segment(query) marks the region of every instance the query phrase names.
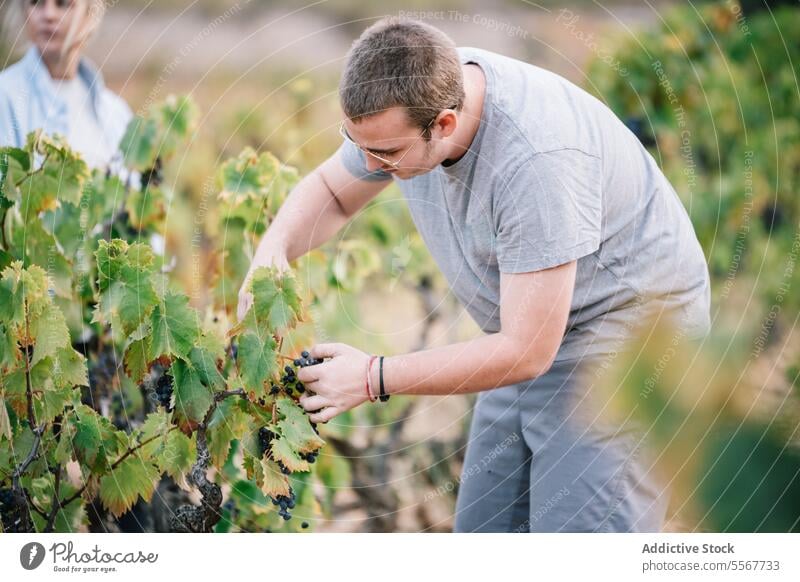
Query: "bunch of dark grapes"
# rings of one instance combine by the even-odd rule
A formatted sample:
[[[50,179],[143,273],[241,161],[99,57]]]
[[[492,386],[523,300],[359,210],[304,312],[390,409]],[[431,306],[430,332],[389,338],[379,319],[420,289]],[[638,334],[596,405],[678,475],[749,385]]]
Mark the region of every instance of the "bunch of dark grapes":
[[[305,387],[296,377],[295,369],[291,365],[286,365],[284,369],[284,374],[281,378],[281,383],[285,392],[290,395],[295,387],[299,393],[305,392]]]
[[[258,433],[259,445],[262,458],[266,452],[270,450],[270,442],[277,436],[267,427],[261,427]]]
[[[305,385],[297,379],[295,367],[302,368],[323,363],[324,359],[311,358],[309,351],[303,351],[300,358],[296,358],[293,362],[294,366],[287,365],[284,369],[284,374],[281,378],[281,383],[285,392],[291,396],[294,390],[301,394],[306,391]],[[270,393],[276,394],[279,387],[273,386]]]
[[[283,495],[279,495],[275,497],[272,497],[272,503],[277,506],[279,506],[279,514],[284,520],[288,520],[292,517],[288,510],[295,508],[296,497],[292,488],[290,487],[288,496]]]
[[[310,353],[307,351],[303,351],[300,358],[294,360],[294,365],[301,368],[309,366],[323,363],[323,359],[313,358],[310,357]]]
[[[24,503],[20,503],[13,489],[0,489],[0,521],[2,521],[4,531],[7,533],[17,533],[26,531],[23,525],[23,517]]]
[[[156,383],[155,391],[159,404],[165,408],[170,413],[172,410],[170,403],[173,391],[173,381],[172,377],[165,373],[159,377]]]

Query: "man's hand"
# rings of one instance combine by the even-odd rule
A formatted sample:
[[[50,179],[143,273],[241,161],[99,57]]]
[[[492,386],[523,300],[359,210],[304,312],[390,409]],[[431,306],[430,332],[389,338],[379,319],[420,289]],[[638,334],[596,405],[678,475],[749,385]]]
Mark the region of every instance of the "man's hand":
[[[253,302],[253,295],[248,291],[254,271],[261,267],[269,267],[273,266],[277,268],[279,272],[283,272],[289,269],[288,261],[285,252],[279,250],[275,250],[270,247],[265,247],[262,254],[257,254],[250,267],[239,292],[238,300],[237,315],[238,321],[242,321]]]
[[[366,374],[369,355],[353,347],[340,343],[315,345],[309,352],[311,358],[331,358],[320,364],[306,367],[299,370],[296,377],[314,394],[304,394],[300,399],[300,403],[308,413],[311,422],[325,422],[344,412],[353,408],[368,400],[365,388]]]

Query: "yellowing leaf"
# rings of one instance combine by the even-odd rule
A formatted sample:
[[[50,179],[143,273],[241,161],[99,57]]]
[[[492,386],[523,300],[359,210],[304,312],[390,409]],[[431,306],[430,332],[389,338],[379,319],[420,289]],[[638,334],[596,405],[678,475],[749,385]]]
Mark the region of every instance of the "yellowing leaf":
[[[146,501],[150,501],[155,487],[155,482],[159,477],[159,471],[149,463],[143,461],[134,454],[127,458],[108,474],[101,478],[99,494],[102,502],[112,515],[118,517],[130,509],[139,497]]]
[[[262,491],[265,495],[273,497],[282,496],[288,496],[290,491],[290,486],[288,476],[282,473],[277,463],[265,457],[261,459],[262,481],[259,485]]]
[[[283,463],[291,472],[302,471],[306,471],[310,470],[310,466],[308,462],[300,458],[298,454],[292,447],[288,440],[283,437],[279,437],[271,440],[271,450],[272,458]]]

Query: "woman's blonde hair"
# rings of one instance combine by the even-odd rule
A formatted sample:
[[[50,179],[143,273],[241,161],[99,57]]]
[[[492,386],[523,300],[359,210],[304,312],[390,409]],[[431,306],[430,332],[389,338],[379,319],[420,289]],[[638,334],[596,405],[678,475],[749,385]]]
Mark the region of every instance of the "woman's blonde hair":
[[[66,34],[63,50],[65,54],[75,43],[84,41],[94,33],[101,23],[106,10],[106,2],[102,0],[75,0],[72,9],[77,11]],[[3,28],[6,42],[11,44],[12,49],[17,47],[21,29],[25,26],[27,0],[14,0],[9,3]],[[81,30],[85,25],[85,30]]]

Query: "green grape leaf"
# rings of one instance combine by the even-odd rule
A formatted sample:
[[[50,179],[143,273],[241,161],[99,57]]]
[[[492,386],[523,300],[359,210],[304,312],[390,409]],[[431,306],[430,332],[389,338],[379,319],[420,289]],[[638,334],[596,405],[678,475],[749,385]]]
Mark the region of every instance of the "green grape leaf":
[[[188,355],[198,337],[200,332],[197,314],[188,304],[188,296],[167,292],[163,302],[158,304],[152,314],[152,330],[150,356],[151,361],[157,359],[163,355],[183,357]]]
[[[119,326],[123,334],[129,334],[138,328],[142,322],[152,315],[158,304],[158,299],[151,278],[143,273],[126,267],[120,275],[120,279],[110,285],[108,289],[102,293],[92,321],[108,323]]]
[[[125,202],[125,207],[128,213],[129,221],[132,227],[138,230],[158,227],[165,217],[165,199],[162,191],[158,188],[150,186],[144,190],[133,190],[128,196]]]
[[[169,95],[164,102],[158,108],[158,114],[162,131],[159,156],[165,159],[171,157],[195,131],[199,120],[199,110],[195,102],[188,96],[179,96]]]
[[[0,375],[15,367],[21,363],[21,354],[15,336],[10,328],[6,324],[0,323]]]
[[[36,418],[38,423],[47,423],[51,422],[58,416],[64,412],[64,408],[72,402],[73,394],[73,389],[69,387],[57,389],[51,388],[44,391],[42,395],[41,400],[36,403]]]
[[[324,445],[325,441],[314,431],[306,414],[291,398],[281,397],[276,400],[278,412],[282,418],[277,424],[281,435],[295,451],[305,453],[315,451]]]
[[[52,371],[54,384],[58,388],[71,388],[81,386],[89,386],[88,373],[85,357],[69,345],[58,350],[55,355]]]
[[[28,346],[33,344],[33,340],[30,336],[29,322],[37,318],[52,304],[47,291],[48,287],[46,273],[39,267],[34,265],[24,270],[21,262],[15,262],[3,271],[3,285],[7,291],[11,291],[11,298],[10,305],[6,305],[4,309],[6,317],[6,328],[22,346]]]
[[[209,329],[202,330],[202,332],[195,345],[200,349],[206,352],[215,360],[220,364],[226,357],[225,343],[220,335],[214,331]]]
[[[159,127],[155,119],[136,116],[129,123],[125,133],[120,143],[120,150],[123,154],[125,163],[127,166],[140,171],[144,171],[154,166],[157,155]]]
[[[99,494],[102,502],[112,515],[118,517],[130,509],[140,496],[145,502],[150,500],[155,489],[156,481],[159,477],[159,471],[149,463],[145,462],[134,454],[124,460],[108,474],[102,477],[100,484]]]
[[[271,449],[272,458],[283,463],[290,471],[295,472],[309,471],[310,467],[309,463],[301,458],[293,448],[291,444],[285,437],[281,436],[272,440],[270,449]]]
[[[261,267],[254,272],[250,288],[253,295],[253,306],[251,318],[249,325],[254,325],[258,330],[265,326],[274,331],[281,331],[294,326],[297,321],[302,321],[302,305],[295,278],[291,273],[280,273],[274,268]]]
[[[30,325],[34,343],[34,349],[31,363],[34,365],[46,357],[54,357],[57,351],[69,345],[70,341],[69,333],[63,313],[54,304],[49,304],[44,310]]]
[[[145,117],[136,116],[129,124],[120,144],[120,149],[123,153],[126,165],[140,171],[145,171],[155,167],[157,158],[166,159],[172,156],[195,130],[199,116],[198,108],[192,99],[187,96],[177,97],[170,95],[164,102],[151,108]]]
[[[228,456],[232,440],[241,438],[248,430],[248,416],[231,398],[227,398],[218,404],[208,423],[207,436],[208,446],[212,459],[212,464],[216,467],[222,467]]]
[[[16,185],[24,179],[30,168],[30,154],[25,150],[16,148],[2,147],[0,150],[0,209],[10,208],[14,204],[13,201],[19,199],[19,191]]]
[[[221,389],[224,385],[224,379],[217,368],[217,359],[206,350],[198,347],[193,347],[188,357],[199,376],[202,383],[211,388],[217,390]]]
[[[64,255],[60,246],[51,233],[45,230],[41,220],[13,225],[11,238],[13,247],[12,252],[16,259],[24,262],[26,267],[34,264],[48,269],[48,287],[52,287],[60,297],[68,298],[72,297],[72,265]]]
[[[95,254],[98,276],[97,282],[100,291],[105,291],[116,282],[120,280],[128,268],[146,275],[153,274],[154,256],[153,251],[149,246],[139,243],[129,244],[125,241],[120,239],[109,241],[100,240]]]
[[[221,189],[219,196],[222,200],[238,204],[249,198],[260,198],[267,194],[267,189],[278,173],[281,163],[270,153],[257,154],[252,148],[248,147],[243,150],[239,156],[223,163],[219,170],[218,179]]]
[[[175,416],[181,429],[189,433],[204,419],[206,414],[213,403],[214,398],[211,389],[202,383],[200,374],[191,364],[179,359],[172,364],[171,371],[174,380]]]
[[[26,375],[24,367],[20,367],[6,375],[2,379],[2,385],[6,401],[18,417],[27,417],[27,394]],[[52,383],[49,378],[50,360],[48,358],[31,369],[31,384],[38,390],[48,390],[52,388]],[[34,410],[35,412],[41,401],[40,396],[37,392],[34,399]]]
[[[124,335],[129,335],[141,325],[151,315],[158,304],[158,300],[152,278],[153,253],[149,247],[139,244],[128,245],[125,241],[115,240],[110,242],[100,241],[98,249],[95,254],[98,274],[98,287],[101,293],[100,300],[95,311],[93,321],[118,325]]]
[[[76,410],[76,414],[71,418],[75,430],[72,442],[76,458],[94,472],[99,472],[105,470],[109,464],[108,459],[113,457],[118,451],[116,430],[108,419],[99,415],[94,410],[82,404]]]
[[[246,332],[238,337],[238,365],[244,386],[247,391],[254,391],[257,397],[264,396],[265,388],[273,374],[277,371],[276,342],[272,336],[260,337],[252,332]]]
[[[13,286],[13,281],[10,279],[0,279],[0,322],[10,322],[14,316],[14,310],[13,301],[14,297]]]
[[[184,478],[183,474],[189,471],[196,459],[196,447],[195,442],[183,433],[177,430],[171,430],[159,444],[159,446],[155,451],[153,457],[161,472],[165,473],[171,477],[177,482],[182,482]]]
[[[13,437],[11,428],[11,424],[6,405],[5,398],[0,395],[0,441],[4,436],[8,441],[12,441]]]
[[[148,414],[138,431],[137,438],[139,442],[145,441],[157,436],[164,436],[170,428],[170,421],[169,414],[162,408]],[[152,457],[152,450],[158,445],[154,444],[148,444],[143,446],[141,450],[146,457]]]
[[[80,200],[84,184],[91,176],[90,172],[86,163],[79,154],[71,149],[65,138],[58,136],[48,137],[40,130],[28,135],[28,146],[30,150],[44,156],[44,162],[40,169],[29,176],[30,190],[41,190],[42,194],[49,190],[58,199],[77,205]],[[25,184],[23,192],[29,188]]]

